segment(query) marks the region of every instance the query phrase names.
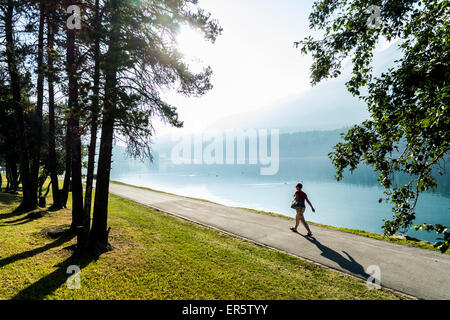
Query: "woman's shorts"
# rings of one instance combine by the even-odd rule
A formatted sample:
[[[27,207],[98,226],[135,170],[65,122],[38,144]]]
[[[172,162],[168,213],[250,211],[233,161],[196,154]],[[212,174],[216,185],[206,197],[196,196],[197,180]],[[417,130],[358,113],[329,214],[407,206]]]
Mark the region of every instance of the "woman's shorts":
[[[297,207],[296,210],[298,210],[297,213],[301,214],[305,214],[304,213],[306,209],[305,207]]]

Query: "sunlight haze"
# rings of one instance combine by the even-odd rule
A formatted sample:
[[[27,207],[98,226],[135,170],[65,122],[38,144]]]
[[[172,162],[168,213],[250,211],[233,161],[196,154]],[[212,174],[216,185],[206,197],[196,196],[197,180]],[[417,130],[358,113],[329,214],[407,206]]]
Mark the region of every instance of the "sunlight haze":
[[[184,122],[186,131],[201,131],[219,119],[235,114],[264,107],[291,96],[297,95],[310,89],[309,70],[312,61],[310,57],[302,55],[298,49],[294,48],[293,42],[308,36],[308,17],[313,1],[270,1],[252,0],[243,2],[234,0],[227,1],[203,0],[199,4],[216,18],[224,30],[214,45],[206,41],[199,32],[183,25],[177,39],[180,51],[185,54],[187,63],[196,71],[200,71],[202,66],[211,66],[213,70],[212,84],[214,88],[201,98],[187,98],[177,95],[176,92],[167,93],[168,100],[178,108],[180,119]],[[157,125],[157,134],[162,135],[173,131],[169,126]]]

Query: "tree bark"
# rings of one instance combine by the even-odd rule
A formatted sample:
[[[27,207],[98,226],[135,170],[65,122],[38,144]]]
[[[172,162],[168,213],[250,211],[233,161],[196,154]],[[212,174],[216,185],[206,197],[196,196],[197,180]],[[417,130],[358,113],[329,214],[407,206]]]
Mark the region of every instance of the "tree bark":
[[[90,227],[90,221],[92,198],[93,183],[95,162],[96,143],[98,126],[99,102],[99,93],[100,71],[100,29],[99,0],[95,0],[95,32],[94,55],[94,61],[95,65],[94,70],[94,78],[93,97],[91,111],[91,129],[87,173],[86,182],[85,201],[83,219],[83,225],[89,229]]]
[[[31,210],[37,208],[37,203],[33,196],[30,173],[29,160],[28,152],[25,138],[24,121],[24,113],[22,103],[20,77],[18,71],[13,32],[14,34],[13,24],[14,0],[8,0],[7,8],[5,18],[6,54],[9,74],[10,78],[12,93],[18,143],[20,150],[20,173],[22,181],[23,191],[23,196],[21,206],[22,210]]]
[[[6,160],[5,167],[5,174],[7,183],[6,187],[5,192],[9,192],[9,191],[11,187],[11,181],[10,170],[8,162]]]
[[[45,11],[43,1],[40,1],[40,12],[38,36],[37,68],[38,75],[37,78],[37,98],[36,107],[35,130],[34,153],[33,151],[34,157],[31,169],[31,180],[33,197],[37,204],[38,198],[39,173],[42,135],[42,120],[43,98],[44,85],[43,62],[44,38]]]
[[[10,168],[8,162],[6,162],[5,174],[6,174],[7,185],[5,191],[6,192],[10,192],[10,191],[12,188],[11,183],[12,181]]]
[[[108,240],[109,229],[107,229],[108,206],[110,174],[111,167],[112,147],[114,132],[115,113],[117,97],[117,75],[118,69],[120,48],[119,44],[120,34],[120,26],[118,17],[119,13],[119,0],[111,0],[111,33],[108,45],[108,51],[105,63],[105,74],[106,78],[105,87],[105,94],[100,148],[96,184],[95,202],[94,206],[93,221],[90,241],[96,254],[109,250],[110,246]]]
[[[70,127],[71,125],[70,119],[67,120],[67,121],[65,141],[65,152],[66,150],[65,159],[65,174],[64,179],[63,188],[61,192],[61,205],[65,208],[67,207],[68,195],[69,191],[71,188],[71,175],[72,153],[72,147],[71,136],[70,132],[72,131]]]
[[[76,60],[75,34],[75,30],[67,30],[67,69],[69,85],[69,91],[68,106],[70,114],[69,121],[69,131],[71,144],[72,156],[71,160],[72,176],[72,228],[82,228],[81,219],[83,212],[83,194],[81,168],[81,141],[79,124],[80,114],[80,109],[78,101],[78,84]]]
[[[55,135],[55,115],[54,80],[53,46],[54,44],[54,32],[53,15],[49,15],[47,22],[48,29],[47,30],[47,43],[48,51],[47,55],[48,73],[48,94],[49,124],[49,134],[48,138],[49,152],[49,168],[52,187],[53,201],[52,210],[57,210],[62,208],[62,204],[57,173],[57,161]]]
[[[10,182],[11,178],[10,177],[8,163],[6,163],[5,170],[5,174],[7,183],[6,188],[4,191],[7,192],[9,192],[10,188]]]
[[[15,155],[11,152],[7,152],[5,156],[6,168],[6,172],[7,186],[6,191],[12,193],[16,193],[18,189],[18,175],[16,161],[17,159]]]

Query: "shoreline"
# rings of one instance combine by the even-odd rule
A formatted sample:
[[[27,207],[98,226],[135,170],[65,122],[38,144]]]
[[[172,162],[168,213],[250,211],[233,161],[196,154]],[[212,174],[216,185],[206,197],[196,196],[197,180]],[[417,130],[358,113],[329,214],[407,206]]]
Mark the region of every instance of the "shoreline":
[[[395,235],[390,237],[386,237],[382,234],[379,234],[362,230],[338,227],[307,221],[312,225],[328,229],[335,230],[360,236],[387,242],[394,243],[406,246],[414,247],[440,252],[438,249],[434,248],[432,243],[424,240],[417,239],[404,235]],[[199,198],[185,196],[146,187],[137,186],[118,181],[111,180],[110,183],[113,183],[133,187],[140,189],[147,190],[164,194],[176,196],[199,201],[211,203],[217,205],[239,209],[247,210],[255,213],[274,216],[293,221],[296,219],[282,214],[242,207],[236,207],[228,206],[208,200]],[[449,250],[446,254],[450,254]]]

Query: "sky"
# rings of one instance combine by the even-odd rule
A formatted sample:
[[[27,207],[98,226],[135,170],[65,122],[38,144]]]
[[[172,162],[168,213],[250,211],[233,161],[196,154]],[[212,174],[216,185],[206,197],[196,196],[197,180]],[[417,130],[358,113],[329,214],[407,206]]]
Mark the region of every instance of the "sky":
[[[234,114],[257,109],[277,102],[290,96],[297,95],[310,89],[309,71],[312,61],[310,57],[303,55],[292,44],[310,34],[308,16],[314,1],[282,0],[199,0],[199,6],[212,14],[222,27],[223,32],[214,45],[205,41],[200,33],[187,27],[181,29],[178,39],[179,48],[185,54],[187,62],[191,65],[193,70],[199,70],[199,66],[211,66],[214,73],[212,79],[213,89],[201,98],[186,98],[175,93],[164,93],[168,101],[178,108],[180,118],[184,123],[186,132],[202,131],[218,120]],[[173,132],[169,126],[154,124],[159,135]]]
[[[202,70],[202,66],[211,66],[214,73],[212,77],[213,89],[200,98],[186,98],[174,92],[166,92],[162,94],[168,102],[177,107],[180,119],[184,122],[184,128],[179,130],[155,121],[156,137],[181,134],[209,130],[223,119],[230,119],[261,110],[282,105],[285,101],[294,100],[298,97],[319,96],[323,95],[310,85],[310,68],[313,62],[311,57],[303,54],[294,46],[294,42],[301,40],[308,36],[319,36],[318,31],[310,30],[308,17],[311,12],[314,0],[199,0],[199,6],[212,14],[224,30],[214,45],[205,41],[200,33],[188,27],[183,27],[177,39],[179,48],[185,55],[185,59],[194,71]],[[386,50],[393,44],[381,41],[376,51],[381,52]],[[342,87],[342,95],[347,94],[343,79],[341,77],[335,87]],[[312,106],[299,104],[299,112]],[[349,74],[350,68],[344,68],[342,77]],[[343,64],[350,67],[350,57]],[[320,105],[321,101],[314,100],[314,105]]]

